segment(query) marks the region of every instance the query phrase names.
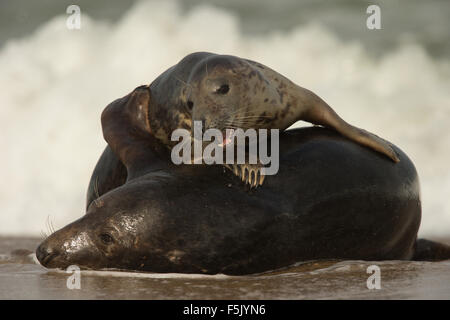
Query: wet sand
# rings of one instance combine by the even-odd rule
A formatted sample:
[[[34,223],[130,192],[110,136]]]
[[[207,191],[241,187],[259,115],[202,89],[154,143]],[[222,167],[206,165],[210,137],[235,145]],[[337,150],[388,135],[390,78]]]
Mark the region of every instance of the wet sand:
[[[0,299],[450,299],[450,261],[436,262],[385,261],[381,262],[355,261],[330,261],[310,262],[280,270],[258,275],[242,276],[229,276],[221,275],[211,276],[180,274],[159,274],[110,271],[81,271],[81,289],[68,289],[66,283],[70,274],[56,270],[48,270],[36,263],[32,253],[41,239],[27,238],[0,238]],[[381,289],[367,289],[368,272],[367,267],[371,265],[378,265],[381,271]]]

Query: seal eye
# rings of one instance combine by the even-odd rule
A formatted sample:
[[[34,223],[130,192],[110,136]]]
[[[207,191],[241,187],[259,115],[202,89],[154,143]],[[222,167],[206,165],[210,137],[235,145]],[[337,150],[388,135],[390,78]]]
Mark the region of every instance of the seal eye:
[[[187,103],[188,108],[191,109],[192,109],[194,104],[193,103],[191,100],[188,100]]]
[[[114,239],[108,234],[106,233],[104,233],[99,235],[100,239],[101,240],[103,244],[108,245],[112,244],[114,241]]]
[[[226,84],[225,84],[221,86],[216,90],[216,93],[221,94],[227,94],[229,91],[229,86]]]

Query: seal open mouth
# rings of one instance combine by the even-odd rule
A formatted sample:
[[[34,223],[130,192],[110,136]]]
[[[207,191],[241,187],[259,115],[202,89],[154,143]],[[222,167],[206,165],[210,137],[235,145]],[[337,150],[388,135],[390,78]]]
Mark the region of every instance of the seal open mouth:
[[[224,134],[223,135],[223,142],[220,144],[219,145],[220,147],[224,147],[232,142],[234,137],[235,130],[233,129],[226,129]]]

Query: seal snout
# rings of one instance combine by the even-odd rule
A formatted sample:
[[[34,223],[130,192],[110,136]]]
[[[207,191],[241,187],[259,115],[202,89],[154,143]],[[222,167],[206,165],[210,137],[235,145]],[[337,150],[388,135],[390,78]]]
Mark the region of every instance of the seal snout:
[[[38,260],[43,266],[47,267],[52,260],[57,256],[58,256],[59,252],[53,248],[49,246],[46,242],[43,242],[36,250],[36,256]]]

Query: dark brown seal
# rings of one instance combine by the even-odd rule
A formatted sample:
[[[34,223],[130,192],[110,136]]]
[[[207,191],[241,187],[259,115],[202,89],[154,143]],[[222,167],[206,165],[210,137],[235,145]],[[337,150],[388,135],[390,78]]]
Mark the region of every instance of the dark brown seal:
[[[284,131],[280,138],[280,169],[277,175],[267,176],[264,187],[256,191],[246,191],[233,174],[218,166],[176,166],[171,163],[167,149],[148,132],[148,124],[139,105],[145,105],[150,97],[148,87],[143,87],[110,104],[102,119],[104,135],[109,144],[98,163],[91,180],[88,196],[87,211],[84,216],[49,236],[36,250],[36,255],[41,264],[49,268],[65,268],[70,265],[94,269],[111,268],[160,272],[245,274],[261,272],[291,265],[296,262],[317,259],[354,259],[358,260],[415,259],[450,259],[450,248],[428,241],[416,241],[421,215],[420,189],[416,170],[413,164],[401,150],[394,146],[401,162],[396,165],[330,130],[319,127]]]

